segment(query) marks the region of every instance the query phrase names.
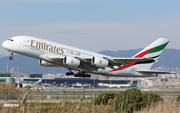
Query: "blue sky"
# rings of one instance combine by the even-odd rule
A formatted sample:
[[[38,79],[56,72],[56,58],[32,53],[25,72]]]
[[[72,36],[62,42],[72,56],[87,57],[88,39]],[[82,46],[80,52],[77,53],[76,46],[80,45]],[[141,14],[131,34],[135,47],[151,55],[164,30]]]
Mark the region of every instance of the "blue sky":
[[[65,44],[96,52],[104,50],[114,50],[112,51],[121,50],[143,48],[158,38],[161,37],[167,38],[171,40],[170,45],[169,43],[168,48],[173,48],[180,49],[179,43],[180,41],[179,35],[180,23],[180,6],[179,8],[180,1],[174,0],[175,1],[163,0],[152,0],[150,1],[140,0],[83,0],[25,0],[27,1],[21,0],[2,0],[0,3],[0,41],[1,43],[5,40],[11,37],[19,35],[28,35],[43,38]],[[2,54],[8,54],[1,46],[0,50]]]
[[[32,0],[29,0],[29,2],[18,2],[20,1],[14,2],[4,2],[5,6],[1,8],[0,13],[0,17],[2,21],[9,22],[13,25],[22,26],[28,25],[28,26],[48,24],[54,23],[65,22],[91,22],[95,23],[104,22],[119,22],[138,21],[142,21],[149,20],[153,21],[155,20],[170,19],[178,18],[180,17],[179,12],[179,0],[178,2],[174,2],[167,0],[161,0],[157,1],[157,0],[146,1],[142,0],[137,1],[131,0],[133,1],[115,0],[114,1],[108,0],[110,1],[104,0],[90,0],[94,2],[83,1],[68,3],[70,2],[30,2]]]

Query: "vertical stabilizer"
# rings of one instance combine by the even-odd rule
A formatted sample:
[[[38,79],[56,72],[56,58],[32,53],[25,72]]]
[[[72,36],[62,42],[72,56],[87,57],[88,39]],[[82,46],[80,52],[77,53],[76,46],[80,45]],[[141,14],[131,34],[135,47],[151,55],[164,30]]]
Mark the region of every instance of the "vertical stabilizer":
[[[158,39],[151,44],[135,55],[134,54],[133,58],[154,58],[155,61],[157,61],[160,55],[169,42],[169,40],[164,38],[160,38]],[[141,63],[139,61],[139,64],[145,64],[147,69],[150,69],[154,62],[149,62],[145,63],[147,62]]]

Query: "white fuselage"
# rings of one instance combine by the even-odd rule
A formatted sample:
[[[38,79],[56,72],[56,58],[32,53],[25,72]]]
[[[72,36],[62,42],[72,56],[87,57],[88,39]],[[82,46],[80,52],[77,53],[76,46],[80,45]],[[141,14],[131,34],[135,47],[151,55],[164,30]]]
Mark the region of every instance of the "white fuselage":
[[[85,68],[74,67],[66,65],[61,62],[58,63],[50,60],[49,61],[47,56],[52,57],[62,57],[69,56],[75,58],[81,58],[92,59],[94,56],[99,57],[107,57],[112,58],[112,57],[96,53],[80,49],[57,43],[53,42],[43,39],[33,37],[25,36],[18,36],[14,37],[9,39],[11,40],[7,40],[2,44],[4,48],[11,52],[31,57],[38,59],[44,60],[54,64],[59,67],[64,67],[70,69],[79,71],[80,70],[84,71],[88,73],[99,74],[101,75],[121,77],[151,77],[156,75],[152,74],[154,75],[150,74],[142,75],[142,74],[137,72],[136,69],[144,68],[143,67],[143,65],[137,66],[139,65],[133,66],[131,66],[125,69],[120,70],[116,71],[112,71],[110,70],[115,70],[110,67],[100,68],[87,68],[89,67],[85,65],[84,64]],[[115,69],[119,67],[117,66],[113,66]],[[146,65],[145,63],[144,66]]]

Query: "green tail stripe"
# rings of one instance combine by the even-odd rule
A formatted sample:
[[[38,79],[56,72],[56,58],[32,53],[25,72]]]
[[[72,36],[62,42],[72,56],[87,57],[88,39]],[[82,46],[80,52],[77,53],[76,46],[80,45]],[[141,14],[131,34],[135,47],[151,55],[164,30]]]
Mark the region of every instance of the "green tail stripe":
[[[164,49],[169,42],[168,40],[168,42],[161,45],[153,48],[152,50],[147,53],[148,54],[160,51]]]

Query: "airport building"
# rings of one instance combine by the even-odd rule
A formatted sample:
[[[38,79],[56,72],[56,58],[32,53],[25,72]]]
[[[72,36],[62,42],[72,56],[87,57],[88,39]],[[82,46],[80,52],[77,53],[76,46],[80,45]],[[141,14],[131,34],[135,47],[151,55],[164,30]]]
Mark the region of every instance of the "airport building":
[[[139,82],[137,85],[137,87],[148,87],[148,82]]]
[[[42,78],[42,74],[30,74],[30,78]]]
[[[98,87],[98,83],[111,84],[127,84],[131,82],[131,80],[112,80],[108,79],[104,80],[97,79],[87,78],[55,78],[53,79],[42,79],[42,82],[40,83],[45,84],[50,84],[59,85],[59,86],[63,84],[70,86],[77,83],[84,84],[90,84],[92,86]],[[36,82],[40,79],[30,79],[32,78],[26,79],[26,78],[22,80],[24,81],[29,81],[33,82],[32,81]],[[132,85],[133,87],[137,87],[137,80],[135,80]]]
[[[12,76],[11,78],[11,73],[5,72],[0,71],[0,83],[15,83],[15,80]]]

